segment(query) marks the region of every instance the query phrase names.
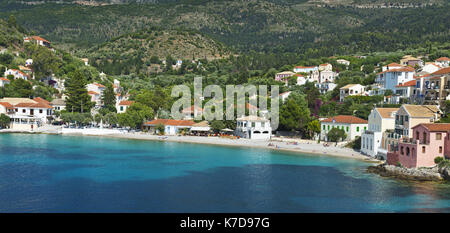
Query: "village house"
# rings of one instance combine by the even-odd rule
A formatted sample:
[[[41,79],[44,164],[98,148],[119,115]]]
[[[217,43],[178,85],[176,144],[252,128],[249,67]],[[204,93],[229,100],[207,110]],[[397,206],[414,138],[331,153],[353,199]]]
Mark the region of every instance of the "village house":
[[[275,74],[275,79],[276,81],[285,82],[286,86],[288,83],[288,78],[296,74],[290,71],[285,71],[283,72],[282,72]]]
[[[335,61],[339,64],[341,64],[347,66],[351,65],[350,64],[350,61],[343,59],[339,59]]]
[[[435,165],[434,159],[437,157],[441,157],[450,158],[450,124],[446,123],[421,123],[412,128],[413,132],[410,137],[405,137],[401,139],[397,147],[395,147],[392,151],[388,152],[387,159],[387,163],[391,165],[401,165],[408,168],[425,167],[431,167]]]
[[[6,78],[2,77],[0,77],[0,87],[4,87],[5,85],[6,84],[10,84],[10,80]]]
[[[400,83],[404,83],[409,81],[414,80],[414,75],[415,69],[411,67],[391,68],[390,69],[387,65],[387,69],[377,74],[376,80],[375,80],[377,84],[381,86],[385,89],[387,89],[392,90],[395,94],[396,86],[399,85]]]
[[[89,64],[89,59],[87,58],[81,58],[81,61],[85,64],[83,65],[88,66]]]
[[[332,71],[326,70],[319,72],[319,83],[334,82],[335,73]]]
[[[4,76],[7,77],[10,75],[14,76],[14,79],[20,79],[18,78],[22,79],[27,80],[29,79],[29,76],[23,72],[19,70],[15,69],[6,69],[5,73],[4,71]]]
[[[334,90],[334,89],[337,85],[337,84],[330,82],[324,82],[322,83],[316,83],[316,86],[321,94],[325,94],[330,91]]]
[[[33,60],[31,59],[27,59],[25,62],[25,66],[29,67],[30,66],[33,64]]]
[[[192,106],[182,109],[182,111],[181,112],[184,120],[192,120],[199,116],[202,116],[203,114],[203,110],[201,107],[193,105],[190,105]]]
[[[440,67],[449,67],[450,62],[450,58],[446,57],[441,57],[437,59],[434,61],[442,66]]]
[[[284,92],[280,94],[279,95],[279,96],[282,102],[284,103],[291,93],[291,91],[286,91],[288,92]]]
[[[396,114],[395,127],[395,132],[402,136],[408,137],[412,135],[412,127],[413,127],[421,123],[431,123],[436,121],[440,119],[440,111],[437,105],[417,105],[403,104],[399,109]]]
[[[365,87],[360,84],[349,84],[341,88],[340,89],[340,102],[343,102],[345,98],[345,97],[349,96],[362,95],[365,91]]]
[[[250,116],[241,117],[236,120],[236,124],[235,135],[243,138],[254,139],[264,140],[268,140],[271,138],[272,132],[270,121],[264,118],[255,116],[254,115],[250,115]]]
[[[320,64],[318,68],[319,71],[332,71],[332,65],[328,63],[324,63],[326,64]]]
[[[55,111],[59,111],[67,109],[66,108],[66,104],[64,99],[53,99],[50,103],[51,106],[53,107]]]
[[[409,103],[410,101],[410,99],[413,94],[413,92],[416,87],[416,80],[412,80],[404,83],[402,83],[396,86],[395,97],[394,105],[395,104],[401,104],[402,102],[402,98],[405,102]]]
[[[387,130],[393,130],[395,127],[395,115],[399,108],[374,108],[368,117],[368,129],[362,134],[361,139],[361,151],[362,153],[375,158],[379,154],[386,159],[386,151],[383,153],[378,153],[378,152],[382,145],[382,139],[383,133]]]
[[[441,65],[438,64],[433,62],[428,62],[421,68],[422,72],[431,73],[435,72],[442,68]]]
[[[24,42],[34,42],[38,45],[43,46],[50,48],[51,48],[51,43],[47,40],[41,37],[37,36],[32,36],[30,37],[26,37],[24,38]]]
[[[295,67],[294,67],[293,71],[296,73],[307,73],[309,74],[314,72],[318,72],[319,70],[320,69],[316,66],[297,66]]]
[[[117,113],[125,113],[128,108],[134,103],[134,101],[124,100],[123,100],[119,102],[116,107]]]
[[[156,134],[162,133],[156,127],[160,124],[164,125],[164,134],[167,135],[174,135],[178,134],[181,130],[189,130],[195,123],[195,122],[188,120],[183,120],[163,119],[156,119],[149,122],[144,123],[143,126],[143,130],[147,130],[151,133]]]
[[[424,99],[423,103],[428,104],[442,104],[446,100],[450,99],[450,67],[446,67],[439,70],[423,78],[423,85],[422,92]]]
[[[422,67],[424,65],[423,60],[420,59],[412,56],[410,55],[406,55],[400,60],[400,64],[404,66],[406,66],[417,67],[415,66]]]
[[[357,136],[361,136],[363,132],[367,129],[368,125],[368,121],[354,116],[346,115],[340,115],[332,117],[320,121],[321,127],[320,139],[324,141],[328,141],[327,135],[330,130],[334,128],[341,129],[347,134],[347,138],[344,140],[349,141],[354,140]]]
[[[96,83],[92,83],[87,85],[88,94],[91,96],[91,101],[96,103],[96,107],[101,107],[102,105],[102,99],[103,91],[105,90],[105,86],[101,84]]]
[[[50,122],[53,117],[53,108],[49,102],[39,97],[33,99],[23,98],[6,98],[0,99],[0,103],[4,107],[0,108],[0,112],[8,115],[11,119],[11,123],[10,128],[16,130],[25,130],[27,131],[35,129],[41,126]]]

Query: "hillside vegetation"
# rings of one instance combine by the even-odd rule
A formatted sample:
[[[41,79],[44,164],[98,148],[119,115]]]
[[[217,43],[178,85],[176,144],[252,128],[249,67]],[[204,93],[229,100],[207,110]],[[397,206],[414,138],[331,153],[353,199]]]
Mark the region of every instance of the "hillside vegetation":
[[[163,30],[153,27],[153,28],[133,33],[128,34],[115,38],[108,42],[94,47],[80,54],[86,54],[81,56],[86,56],[90,58],[91,64],[98,67],[102,70],[107,71],[112,74],[147,73],[158,71],[162,60],[166,60],[170,63],[180,60],[190,62],[193,60],[203,59],[210,60],[228,57],[230,53],[228,49],[221,43],[193,31],[171,30]]]
[[[279,53],[284,52],[306,53],[316,57],[360,52],[389,51],[419,46],[427,41],[441,43],[449,39],[450,33],[450,13],[448,3],[436,1],[442,5],[422,7],[396,8],[360,8],[352,6],[351,3],[318,7],[310,2],[300,1],[250,0],[227,1],[223,0],[200,0],[196,1],[167,1],[155,4],[122,4],[99,6],[90,6],[71,4],[14,5],[2,9],[6,9],[0,16],[5,18],[12,14],[27,28],[45,36],[60,45],[69,45],[73,48],[90,47],[127,33],[135,32],[150,26],[156,26],[167,29],[191,29],[199,31],[222,42],[234,50],[244,52],[254,51]],[[358,1],[362,4],[373,1]]]

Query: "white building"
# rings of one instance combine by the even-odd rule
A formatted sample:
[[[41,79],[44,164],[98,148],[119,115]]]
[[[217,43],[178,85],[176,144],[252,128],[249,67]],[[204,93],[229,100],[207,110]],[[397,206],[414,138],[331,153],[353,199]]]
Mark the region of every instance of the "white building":
[[[22,98],[6,98],[0,99],[0,102],[3,107],[0,108],[0,112],[8,115],[11,119],[11,123],[10,128],[17,130],[23,130],[27,131],[35,129],[45,124],[49,123],[52,117],[53,113],[53,108],[48,101],[38,97],[34,99]]]
[[[33,64],[33,60],[31,59],[27,59],[25,62],[25,66],[31,66]]]
[[[237,119],[237,126],[235,130],[235,135],[243,138],[254,139],[267,140],[271,138],[272,131],[270,123],[270,121],[266,119],[260,117],[254,116],[246,116]]]
[[[157,128],[158,125],[163,125],[164,127],[164,135],[175,135],[179,133],[183,130],[190,130],[195,123],[195,122],[188,120],[183,120],[163,119],[156,119],[151,121],[143,124],[143,130],[148,130],[148,132],[157,134],[161,133],[162,134]]]
[[[8,69],[4,72],[4,76],[7,77],[10,75],[13,75],[15,80],[20,78],[26,80],[28,80],[28,75],[21,71],[16,69]]]
[[[324,82],[322,83],[316,83],[316,87],[318,88],[320,93],[323,94],[325,94],[330,91],[334,90],[334,89],[337,85],[337,84],[329,82]]]
[[[376,83],[383,87],[385,89],[389,89],[393,91],[395,94],[396,86],[400,84],[400,83],[404,83],[409,81],[414,80],[414,75],[415,69],[411,67],[401,67],[403,68],[399,68],[391,69],[389,68],[377,74]]]
[[[319,72],[319,81],[320,83],[327,82],[334,82],[335,73],[332,71],[326,70]]]
[[[51,101],[51,105],[54,109],[55,111],[59,111],[67,109],[66,108],[66,104],[64,99],[55,99]]]
[[[91,101],[96,103],[96,107],[98,107],[102,106],[102,101],[103,91],[105,90],[105,86],[101,84],[96,83],[92,83],[87,85],[88,94],[91,96]]]
[[[441,57],[435,60],[435,62],[439,64],[443,67],[449,67],[450,63],[450,58],[446,57]]]
[[[6,84],[10,84],[10,80],[6,78],[2,77],[0,77],[0,87],[6,86],[4,85]]]
[[[348,61],[344,59],[339,59],[335,61],[339,64],[342,64],[348,66],[350,65],[350,61]]]
[[[422,67],[422,71],[429,73],[433,73],[439,70],[440,68],[441,70],[441,66],[436,63],[431,62],[427,62],[425,65],[425,66]]]
[[[368,118],[368,129],[362,134],[361,139],[361,153],[374,157],[380,154],[385,157],[386,153],[378,153],[382,143],[382,139],[383,133],[387,130],[395,130],[395,115],[399,108],[374,108],[371,112]]]
[[[283,101],[281,102],[285,102],[287,98],[288,98],[291,93],[291,91],[286,91],[288,92],[284,92],[280,94],[279,93],[280,99]]]
[[[413,80],[402,83],[396,86],[395,96],[395,104],[399,104],[400,103],[400,99],[407,99],[409,103],[409,101],[413,95],[414,88],[415,90],[416,88],[416,80]]]
[[[332,71],[332,65],[328,63],[324,63],[326,64],[320,64],[318,70],[321,71]]]
[[[309,73],[307,74],[314,72],[318,72],[319,70],[320,69],[316,66],[297,66],[295,67],[294,67],[293,71],[296,73]]]
[[[117,113],[125,113],[128,108],[135,102],[133,101],[123,100],[119,102],[116,107]]]
[[[346,141],[354,140],[357,136],[361,136],[363,132],[367,129],[368,123],[366,120],[357,117],[346,115],[340,115],[328,118],[321,121],[321,129],[320,138],[324,141],[328,141],[327,134],[331,129],[336,128],[344,130],[347,136]]]
[[[340,102],[343,102],[346,96],[362,95],[365,91],[365,87],[360,84],[349,84],[341,88],[340,89]]]

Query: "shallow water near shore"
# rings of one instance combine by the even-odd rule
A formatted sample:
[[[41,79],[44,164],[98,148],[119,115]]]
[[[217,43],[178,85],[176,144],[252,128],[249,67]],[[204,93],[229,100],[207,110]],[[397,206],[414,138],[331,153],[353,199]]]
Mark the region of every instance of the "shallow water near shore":
[[[450,212],[450,184],[405,182],[366,173],[366,167],[372,164],[357,160],[277,151],[255,148],[226,147],[209,145],[96,137],[22,134],[0,134],[0,212],[223,212]]]

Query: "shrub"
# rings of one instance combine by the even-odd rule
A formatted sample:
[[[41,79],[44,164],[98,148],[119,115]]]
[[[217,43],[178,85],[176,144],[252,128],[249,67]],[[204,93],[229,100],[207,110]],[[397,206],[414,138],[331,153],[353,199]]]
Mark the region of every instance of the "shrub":
[[[436,156],[434,160],[435,164],[437,164],[441,163],[444,159],[443,157],[439,156],[437,158]]]

